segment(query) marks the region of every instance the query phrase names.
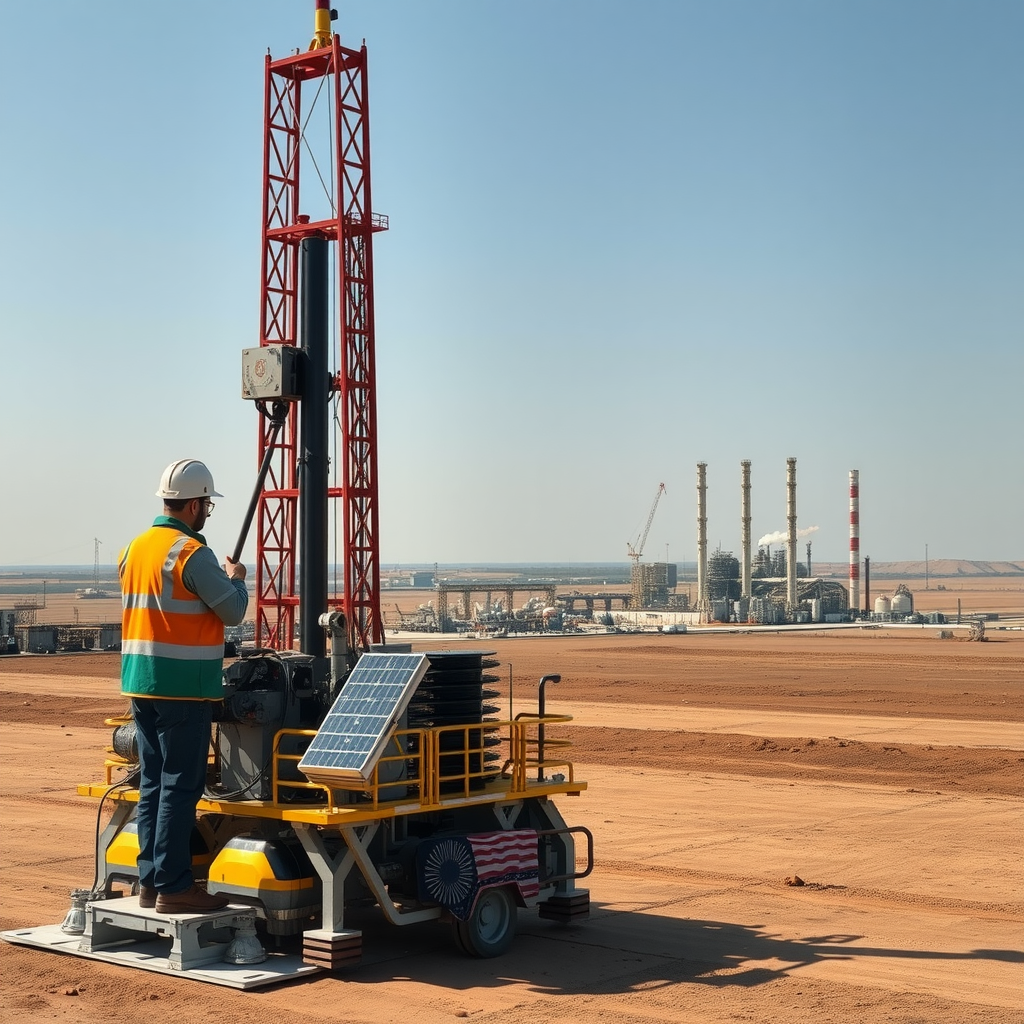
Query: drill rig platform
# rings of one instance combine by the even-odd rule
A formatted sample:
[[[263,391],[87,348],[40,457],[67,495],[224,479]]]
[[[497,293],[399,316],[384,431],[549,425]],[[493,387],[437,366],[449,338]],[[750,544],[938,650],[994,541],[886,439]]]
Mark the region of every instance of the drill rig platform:
[[[449,923],[456,947],[472,957],[502,954],[513,942],[519,909],[537,909],[539,917],[569,925],[589,913],[589,893],[574,884],[593,869],[592,837],[586,827],[567,827],[552,799],[585,791],[566,752],[567,741],[545,735],[572,717],[545,713],[543,679],[537,709],[502,721],[489,717],[491,652],[367,653],[336,691],[310,685],[308,657],[262,651],[227,666],[224,705],[216,731],[207,792],[199,804],[192,842],[194,875],[231,903],[211,914],[168,915],[139,907],[135,813],[139,791],[116,777],[134,768],[130,719],[109,719],[115,733],[99,780],[77,786],[79,795],[112,803],[112,815],[97,835],[97,886],[81,891],[64,924],[3,933],[7,941],[239,988],[255,988],[316,971],[356,965],[362,955],[362,933],[346,921],[346,911],[376,905],[389,923],[400,926],[437,921]],[[575,838],[586,838],[585,864],[577,865]],[[302,727],[301,718],[312,715],[319,727]]]

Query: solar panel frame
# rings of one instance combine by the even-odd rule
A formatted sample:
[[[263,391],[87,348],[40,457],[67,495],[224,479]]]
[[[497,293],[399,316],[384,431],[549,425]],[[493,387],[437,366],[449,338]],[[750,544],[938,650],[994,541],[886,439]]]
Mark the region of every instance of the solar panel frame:
[[[421,654],[364,653],[360,658],[297,766],[311,781],[328,785],[354,781],[368,782],[393,730],[407,707],[416,689],[429,667],[429,658]]]

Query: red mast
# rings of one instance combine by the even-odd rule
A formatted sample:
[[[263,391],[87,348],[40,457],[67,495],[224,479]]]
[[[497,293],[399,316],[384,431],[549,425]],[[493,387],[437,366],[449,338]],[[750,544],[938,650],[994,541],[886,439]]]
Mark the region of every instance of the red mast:
[[[330,32],[327,0],[316,0],[316,32],[309,51],[266,62],[260,328],[260,345],[297,345],[299,243],[312,234],[337,244],[331,247],[337,270],[337,370],[331,378],[339,435],[340,485],[328,488],[329,515],[342,535],[343,591],[328,599],[329,607],[345,611],[350,646],[364,648],[382,639],[380,596],[372,235],[387,228],[387,219],[371,213],[369,133],[366,47],[357,51],[342,47],[338,36]],[[297,412],[294,406],[276,439],[269,419],[260,417],[259,462],[270,447],[274,450],[257,511],[256,636],[258,645],[290,650],[295,636],[297,523],[297,462],[301,454]],[[326,172],[310,154],[323,147],[325,139],[310,139],[313,109],[320,103],[329,104],[326,128],[331,167]],[[314,220],[305,211],[322,204],[329,188],[327,215]],[[303,154],[310,158],[309,195],[302,189]],[[303,87],[313,96],[307,112],[303,106]]]

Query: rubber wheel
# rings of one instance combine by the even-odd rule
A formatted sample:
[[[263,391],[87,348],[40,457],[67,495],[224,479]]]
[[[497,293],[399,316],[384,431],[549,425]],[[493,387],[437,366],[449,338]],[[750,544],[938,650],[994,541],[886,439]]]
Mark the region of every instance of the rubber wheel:
[[[517,906],[509,888],[486,889],[479,897],[469,921],[453,921],[453,932],[456,944],[468,955],[479,958],[497,957],[507,951],[515,937],[517,921]]]

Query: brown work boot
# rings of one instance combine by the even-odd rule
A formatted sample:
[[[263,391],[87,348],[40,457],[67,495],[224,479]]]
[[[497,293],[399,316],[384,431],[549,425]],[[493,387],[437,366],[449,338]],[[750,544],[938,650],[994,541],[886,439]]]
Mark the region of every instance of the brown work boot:
[[[155,888],[144,886],[140,886],[138,898],[138,904],[141,909],[151,909],[155,908],[157,898],[158,894]]]
[[[155,908],[159,913],[172,914],[209,913],[222,909],[228,905],[229,901],[224,897],[210,894],[194,883],[192,887],[180,893],[170,894],[158,894],[155,903]]]

